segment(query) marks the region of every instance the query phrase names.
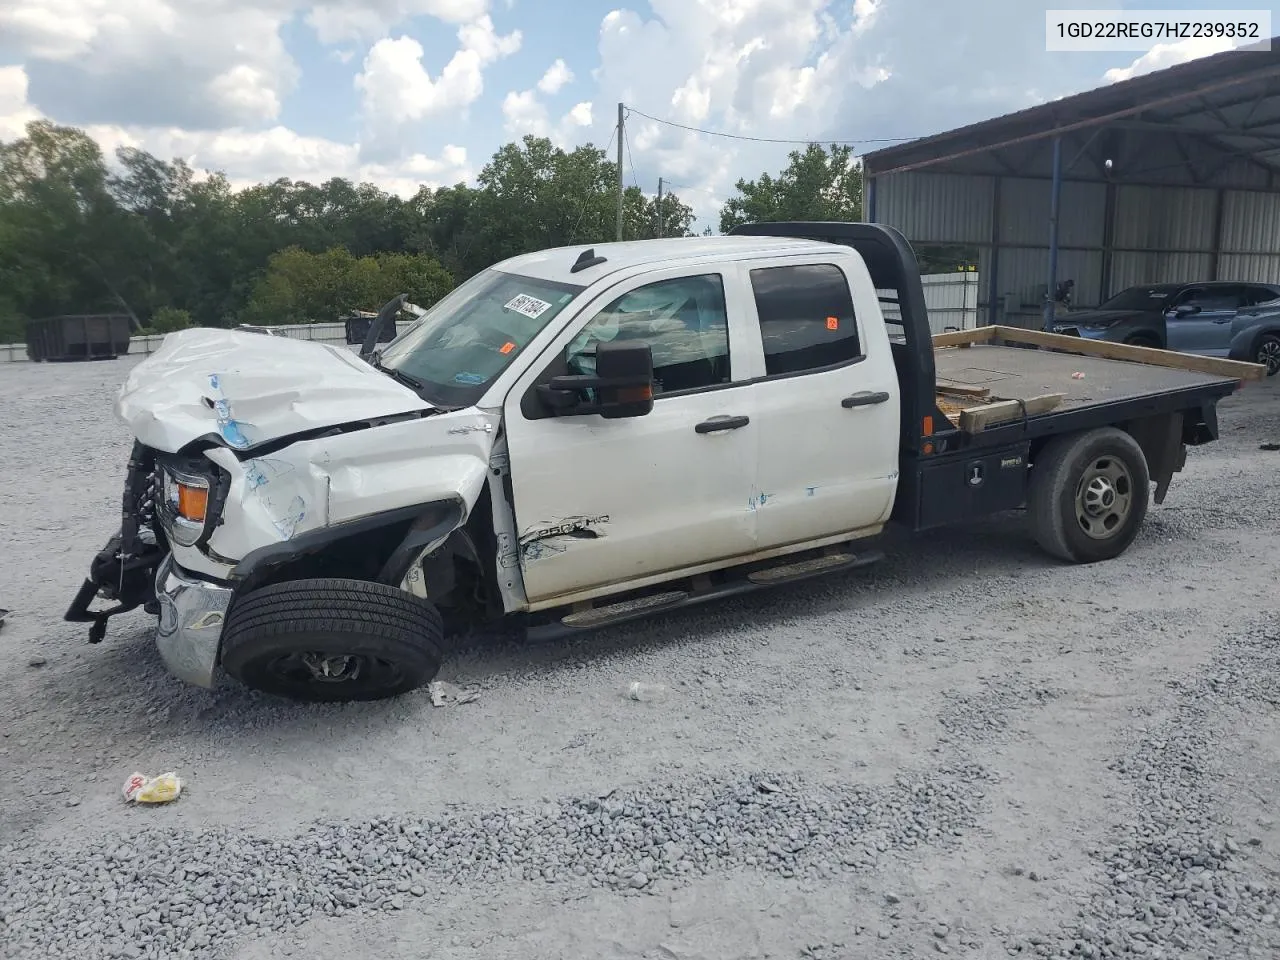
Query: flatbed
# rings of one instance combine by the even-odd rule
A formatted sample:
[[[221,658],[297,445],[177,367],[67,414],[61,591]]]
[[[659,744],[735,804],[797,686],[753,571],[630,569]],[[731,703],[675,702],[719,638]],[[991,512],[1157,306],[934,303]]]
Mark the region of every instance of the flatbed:
[[[1236,388],[1238,380],[1192,371],[1086,356],[1069,356],[1042,350],[1031,350],[999,345],[979,345],[968,348],[939,348],[934,352],[939,387],[951,384],[989,389],[991,399],[1015,399],[1027,401],[1046,394],[1062,393],[1064,397],[1055,409],[1062,410],[1144,398],[1154,394],[1174,394],[1181,391],[1217,387],[1229,392]]]

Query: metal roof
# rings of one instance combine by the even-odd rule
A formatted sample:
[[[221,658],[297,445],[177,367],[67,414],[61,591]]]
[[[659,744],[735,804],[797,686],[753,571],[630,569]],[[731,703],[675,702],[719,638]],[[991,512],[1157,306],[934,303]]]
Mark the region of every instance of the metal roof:
[[[869,177],[915,170],[1009,176],[1050,176],[1051,139],[1062,136],[1067,178],[1280,190],[1280,39],[1270,41],[1271,49],[1239,48],[907,143],[867,153],[863,159]]]

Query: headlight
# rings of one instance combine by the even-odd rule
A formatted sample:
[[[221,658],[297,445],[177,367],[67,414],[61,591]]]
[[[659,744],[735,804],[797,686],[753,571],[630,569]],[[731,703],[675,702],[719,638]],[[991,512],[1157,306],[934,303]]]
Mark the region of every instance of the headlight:
[[[169,539],[180,546],[190,546],[195,544],[203,534],[206,526],[209,505],[210,483],[208,478],[162,466],[161,471],[161,493],[159,511],[164,530]]]

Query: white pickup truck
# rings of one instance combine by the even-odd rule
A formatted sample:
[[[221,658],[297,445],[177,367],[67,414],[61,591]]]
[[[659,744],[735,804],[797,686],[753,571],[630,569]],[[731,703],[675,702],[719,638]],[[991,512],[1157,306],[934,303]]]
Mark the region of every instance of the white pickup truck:
[[[102,640],[107,616],[139,606],[158,616],[157,645],[171,672],[194,685],[213,686],[220,670],[255,688],[298,699],[353,700],[399,695],[432,679],[462,633],[482,622],[519,616],[530,631],[582,630],[873,561],[876,537],[891,520],[915,531],[1026,507],[1035,536],[1050,554],[1072,563],[1108,559],[1128,548],[1145,516],[1153,482],[1158,503],[1190,445],[1216,440],[1216,403],[1263,369],[1227,362],[1108,344],[1113,360],[1062,353],[1083,341],[1043,334],[1058,350],[995,345],[993,327],[931,338],[914,254],[899,232],[875,224],[756,224],[722,237],[658,240],[545,250],[504,261],[461,284],[378,353],[364,352],[245,331],[194,329],[168,335],[159,351],[136,366],[121,389],[116,410],[137,437],[125,481],[121,530],[98,555],[66,618],[91,623],[90,641]],[[97,597],[116,601],[110,610],[90,609]]]

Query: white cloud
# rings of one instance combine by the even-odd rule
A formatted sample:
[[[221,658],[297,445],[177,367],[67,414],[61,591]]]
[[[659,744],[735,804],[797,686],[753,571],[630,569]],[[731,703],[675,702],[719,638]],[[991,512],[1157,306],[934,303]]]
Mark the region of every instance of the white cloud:
[[[477,20],[486,14],[489,5],[487,0],[335,0],[313,6],[305,18],[321,42],[327,45],[347,41],[370,41],[382,38],[393,27],[419,16],[429,16],[450,23],[465,23]]]
[[[541,92],[548,95],[555,94],[574,79],[574,74],[567,66],[563,59],[557,59],[547,70],[537,84],[537,89]]]
[[[222,0],[197,4],[166,0],[5,0],[0,6],[0,56],[25,64],[34,102],[68,123],[123,122],[211,127],[273,120],[299,75],[279,33],[301,0]]]
[[[19,138],[24,135],[26,123],[39,118],[39,113],[29,106],[27,98],[28,80],[24,69],[20,66],[0,67],[0,142]]]
[[[592,124],[592,103],[588,101],[578,103],[563,115],[557,123],[552,123],[548,109],[538,98],[536,89],[511,91],[504,98],[502,106],[506,132],[512,137],[520,138],[527,134],[548,138],[558,147],[570,149],[581,141],[583,130]]]
[[[362,163],[360,145],[299,134],[280,125],[263,130],[228,129],[217,131],[193,131],[174,128],[152,128],[89,124],[84,131],[98,142],[109,161],[119,147],[141,148],[162,159],[182,158],[195,170],[224,172],[233,186],[239,188],[283,178],[321,182],[333,177],[344,177],[357,182],[370,182],[406,198],[424,185],[436,187],[474,179],[465,148],[446,144],[436,157],[417,152],[388,163]],[[0,67],[0,142],[24,136],[26,123],[42,116],[26,100],[26,76],[20,67]]]
[[[686,125],[749,137],[801,139],[821,136],[833,113],[850,91],[881,82],[888,69],[875,61],[874,47],[860,38],[881,16],[878,0],[857,0],[852,4],[827,0],[652,0],[653,17],[647,19],[630,9],[614,10],[603,18],[600,29],[597,102],[623,102],[638,111]],[[704,222],[716,223],[719,207],[738,178],[782,167],[791,146],[709,136],[656,123],[632,113],[627,125],[629,181],[633,173],[649,191],[655,189],[658,176],[687,186],[677,190]],[[607,141],[613,111],[606,118],[597,118],[592,133],[597,144]]]
[[[518,29],[502,37],[497,34],[489,17],[484,16],[475,22],[463,25],[458,31],[460,47],[436,78],[432,78],[423,63],[424,51],[420,43],[411,37],[385,38],[374,44],[365,58],[362,72],[355,77],[354,84],[361,91],[365,117],[375,137],[389,135],[399,127],[448,110],[461,110],[475,101],[483,91],[483,69],[489,64],[518,50],[523,36]]]
[[[1232,38],[1190,38],[1169,43],[1156,44],[1127,67],[1108,69],[1102,78],[1109,83],[1114,83],[1190,61],[1201,57],[1219,53],[1233,48]]]

